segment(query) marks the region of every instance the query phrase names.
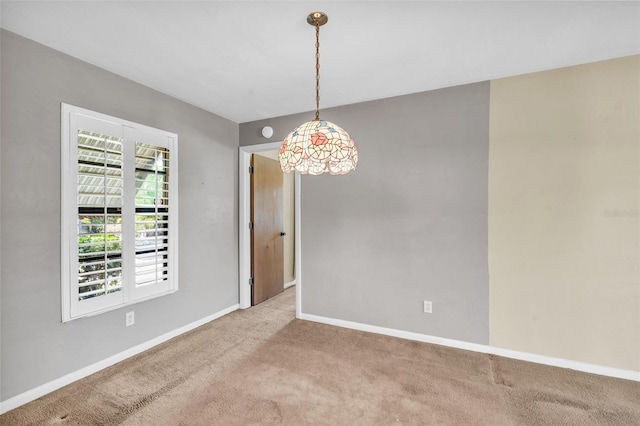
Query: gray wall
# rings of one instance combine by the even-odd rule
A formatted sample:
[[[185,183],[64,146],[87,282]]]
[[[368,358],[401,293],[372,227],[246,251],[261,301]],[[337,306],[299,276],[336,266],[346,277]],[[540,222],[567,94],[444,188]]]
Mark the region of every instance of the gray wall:
[[[484,344],[489,344],[489,297],[487,259],[487,231],[489,82],[474,84],[323,110],[320,116],[345,128],[358,143],[360,163],[355,171],[345,176],[303,176],[301,185],[302,255],[302,313],[315,315]],[[269,142],[260,136],[260,129],[267,124],[274,128],[274,137],[268,141],[282,140],[292,128],[313,118],[312,112],[240,124],[240,146]],[[422,300],[432,300],[433,314],[424,314]]]
[[[237,171],[238,125],[192,106],[3,30],[1,44],[1,225],[1,370],[2,384],[0,399],[4,400],[200,319],[238,303],[237,260]],[[171,295],[93,317],[61,323],[60,290],[60,154],[60,102],[68,103],[176,133],[179,137],[179,238],[179,291]],[[125,310],[136,313],[136,325],[125,328]]]

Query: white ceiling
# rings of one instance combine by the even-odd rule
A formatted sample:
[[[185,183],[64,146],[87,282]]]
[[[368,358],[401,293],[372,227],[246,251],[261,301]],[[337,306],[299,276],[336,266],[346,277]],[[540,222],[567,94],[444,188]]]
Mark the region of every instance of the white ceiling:
[[[329,14],[329,23],[321,28],[321,108],[411,93],[640,53],[640,2],[543,2],[311,1],[74,1],[2,1],[0,21],[4,28],[239,123],[315,109],[315,30],[305,22],[307,14],[317,9]]]

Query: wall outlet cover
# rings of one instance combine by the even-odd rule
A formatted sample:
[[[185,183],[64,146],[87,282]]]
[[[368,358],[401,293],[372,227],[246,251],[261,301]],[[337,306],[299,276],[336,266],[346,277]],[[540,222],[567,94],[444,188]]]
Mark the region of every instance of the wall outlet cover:
[[[126,325],[127,327],[133,325],[135,322],[134,310],[126,313]]]

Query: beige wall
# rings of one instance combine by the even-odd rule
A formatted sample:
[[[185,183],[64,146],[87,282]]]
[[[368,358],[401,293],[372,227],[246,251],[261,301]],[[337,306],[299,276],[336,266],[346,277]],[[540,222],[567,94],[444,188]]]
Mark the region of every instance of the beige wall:
[[[640,273],[639,269],[640,117],[640,56],[631,57],[491,81],[490,113],[489,200],[490,343],[494,346],[636,371],[640,370]]]
[[[295,231],[294,220],[294,173],[283,173],[283,223],[285,235],[283,243],[284,259],[284,283],[286,284],[295,280],[295,240],[294,235]],[[260,155],[271,159],[278,160],[278,151],[257,152],[256,155]]]

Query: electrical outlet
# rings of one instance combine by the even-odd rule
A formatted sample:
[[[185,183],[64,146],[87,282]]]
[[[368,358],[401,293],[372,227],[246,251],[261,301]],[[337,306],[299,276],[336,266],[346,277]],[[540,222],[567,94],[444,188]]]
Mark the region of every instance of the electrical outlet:
[[[430,301],[424,301],[423,304],[423,309],[424,313],[432,313],[432,302]]]
[[[134,311],[132,311],[126,313],[126,325],[127,327],[133,325],[134,325],[135,321]]]

